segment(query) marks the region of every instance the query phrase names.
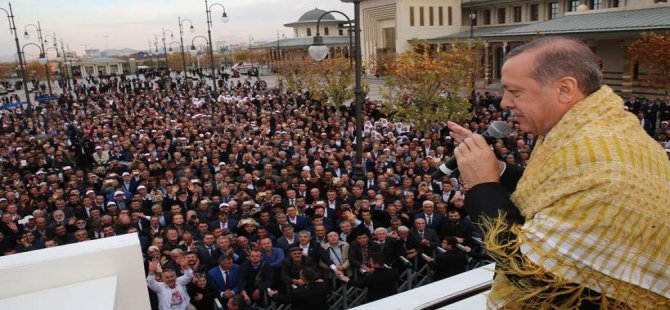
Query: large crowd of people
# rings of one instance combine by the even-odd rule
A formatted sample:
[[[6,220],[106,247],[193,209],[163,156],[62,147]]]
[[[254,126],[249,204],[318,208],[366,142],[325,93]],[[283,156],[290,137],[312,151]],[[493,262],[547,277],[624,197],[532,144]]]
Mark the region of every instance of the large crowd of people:
[[[455,174],[434,180],[432,176],[442,162],[452,156],[455,145],[445,123],[436,123],[427,131],[418,131],[410,124],[396,123],[379,111],[379,101],[365,99],[363,141],[355,141],[354,107],[337,108],[311,100],[308,92],[291,92],[269,87],[261,80],[234,80],[213,88],[197,80],[152,76],[146,79],[112,78],[75,84],[72,92],[46,104],[3,111],[0,120],[0,256],[137,232],[144,253],[149,291],[154,309],[212,309],[215,298],[230,310],[269,302],[294,303],[294,309],[320,309],[328,305],[315,296],[327,295],[334,281],[362,287],[369,286],[367,302],[393,294],[399,273],[416,265],[431,265],[434,281],[465,271],[468,261],[484,257],[477,239],[482,233],[463,207],[468,188]],[[474,100],[472,118],[463,125],[473,132],[484,132],[493,120],[509,121],[514,130],[506,137],[495,142],[494,149],[505,164],[525,166],[537,138],[521,131],[501,108],[497,93],[482,93]],[[640,117],[640,125],[666,149],[670,149],[670,101],[627,98],[625,108]],[[362,160],[357,160],[355,143],[362,143]]]

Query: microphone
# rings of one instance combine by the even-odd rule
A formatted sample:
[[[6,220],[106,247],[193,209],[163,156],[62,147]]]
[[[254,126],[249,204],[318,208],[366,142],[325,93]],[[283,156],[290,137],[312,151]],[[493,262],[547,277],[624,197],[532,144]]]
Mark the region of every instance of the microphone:
[[[407,265],[408,266],[412,265],[411,264],[409,260],[403,256],[400,256],[399,258],[403,264]]]
[[[506,137],[511,131],[511,127],[507,123],[503,121],[493,121],[490,125],[485,133],[481,135],[486,138],[490,145],[493,143],[488,140],[493,139],[498,139]],[[431,175],[433,180],[437,180],[441,179],[444,175],[450,175],[458,168],[457,163],[456,157],[452,156],[446,161]]]

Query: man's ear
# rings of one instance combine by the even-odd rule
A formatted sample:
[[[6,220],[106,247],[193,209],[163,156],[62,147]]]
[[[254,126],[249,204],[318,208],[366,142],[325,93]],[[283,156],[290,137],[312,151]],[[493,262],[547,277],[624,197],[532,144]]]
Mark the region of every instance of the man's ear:
[[[578,84],[575,78],[570,76],[566,76],[561,78],[556,81],[556,90],[558,93],[558,101],[563,104],[571,104],[582,100],[584,96],[578,87]]]

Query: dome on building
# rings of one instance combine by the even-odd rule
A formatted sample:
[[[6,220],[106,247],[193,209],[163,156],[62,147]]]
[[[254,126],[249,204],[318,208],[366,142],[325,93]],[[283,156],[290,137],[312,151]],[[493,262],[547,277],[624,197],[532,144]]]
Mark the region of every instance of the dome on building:
[[[299,18],[298,22],[303,22],[312,21],[316,22],[322,14],[324,14],[326,11],[316,8],[314,9],[309,11],[305,13]],[[321,19],[322,21],[329,20],[335,20],[334,16],[330,13],[328,13]]]

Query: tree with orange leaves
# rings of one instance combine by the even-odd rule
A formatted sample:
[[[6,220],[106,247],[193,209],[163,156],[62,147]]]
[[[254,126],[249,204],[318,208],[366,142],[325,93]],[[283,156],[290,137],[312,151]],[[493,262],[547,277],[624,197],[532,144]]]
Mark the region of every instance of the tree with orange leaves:
[[[652,88],[663,89],[667,95],[670,88],[670,57],[670,31],[663,34],[651,33],[642,33],[642,37],[635,41],[627,48],[633,61],[637,62],[644,71],[640,79]]]
[[[480,42],[454,42],[447,50],[437,53],[431,53],[426,50],[418,52],[412,51],[403,53],[388,66],[388,75],[386,83],[390,90],[383,105],[383,111],[397,121],[409,122],[419,129],[425,132],[433,123],[450,120],[458,122],[467,119],[470,106],[468,99],[474,87],[474,79],[481,69],[478,61],[481,56]]]
[[[307,81],[307,87],[310,92],[312,99],[338,107],[354,97],[353,85],[354,81],[354,76],[352,68],[348,59],[340,57],[327,59],[317,63],[311,63],[308,67],[310,77]]]

